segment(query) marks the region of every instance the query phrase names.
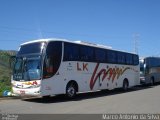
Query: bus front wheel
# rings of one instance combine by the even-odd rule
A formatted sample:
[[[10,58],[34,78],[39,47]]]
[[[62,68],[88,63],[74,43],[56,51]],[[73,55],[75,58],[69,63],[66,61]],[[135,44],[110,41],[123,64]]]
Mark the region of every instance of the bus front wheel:
[[[76,91],[77,93],[76,89],[76,85],[72,82],[68,84],[66,90],[66,96],[69,98],[74,98],[76,95]]]

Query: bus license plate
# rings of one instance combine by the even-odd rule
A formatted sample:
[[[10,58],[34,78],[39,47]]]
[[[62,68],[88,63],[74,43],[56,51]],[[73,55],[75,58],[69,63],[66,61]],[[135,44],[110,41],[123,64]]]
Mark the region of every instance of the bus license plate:
[[[25,91],[24,90],[20,90],[20,94],[23,94],[21,95],[25,94]]]

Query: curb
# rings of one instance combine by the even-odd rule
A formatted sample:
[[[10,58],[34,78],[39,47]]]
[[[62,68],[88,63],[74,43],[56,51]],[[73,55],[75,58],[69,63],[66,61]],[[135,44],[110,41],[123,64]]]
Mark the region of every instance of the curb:
[[[17,99],[21,99],[21,97],[17,96],[14,96],[10,97],[0,97],[0,100],[4,100]]]

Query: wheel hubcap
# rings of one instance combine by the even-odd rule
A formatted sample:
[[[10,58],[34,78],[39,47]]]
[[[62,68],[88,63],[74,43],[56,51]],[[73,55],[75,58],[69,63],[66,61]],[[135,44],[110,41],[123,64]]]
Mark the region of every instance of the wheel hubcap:
[[[75,92],[75,89],[73,87],[69,87],[67,91],[69,96],[71,97],[74,96]]]

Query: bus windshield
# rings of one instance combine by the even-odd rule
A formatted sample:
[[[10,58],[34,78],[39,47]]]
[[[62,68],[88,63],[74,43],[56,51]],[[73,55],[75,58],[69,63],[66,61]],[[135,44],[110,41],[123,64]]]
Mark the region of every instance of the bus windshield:
[[[34,57],[32,58],[17,58],[15,64],[13,71],[13,79],[17,81],[21,81],[19,80],[26,81],[37,80],[41,79],[41,66],[40,57]]]

